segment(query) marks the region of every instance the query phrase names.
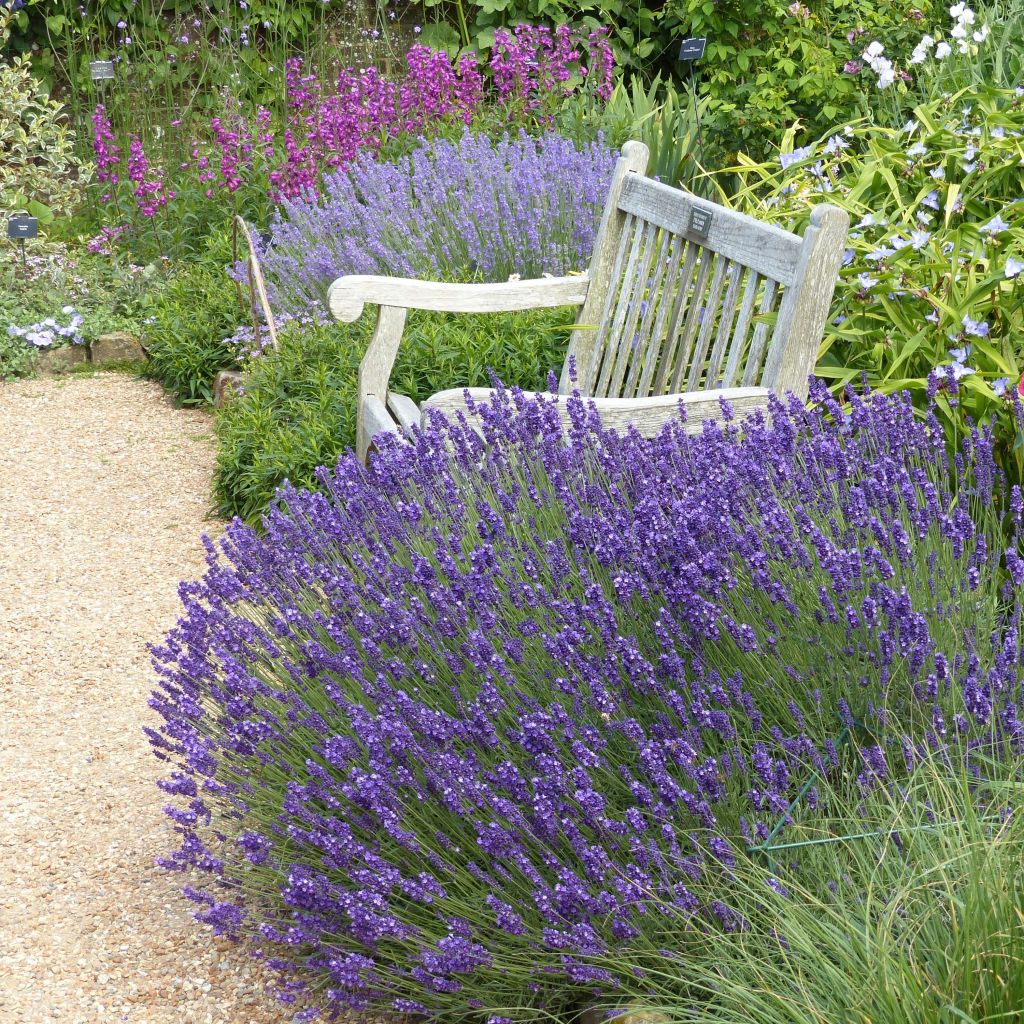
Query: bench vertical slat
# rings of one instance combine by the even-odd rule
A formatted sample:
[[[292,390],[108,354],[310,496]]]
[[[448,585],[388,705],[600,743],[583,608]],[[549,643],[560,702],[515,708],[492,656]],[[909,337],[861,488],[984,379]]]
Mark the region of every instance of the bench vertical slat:
[[[665,346],[661,356],[655,381],[653,387],[653,394],[666,394],[666,386],[680,342],[684,316],[688,307],[688,299],[694,270],[699,252],[699,246],[690,241],[685,241],[679,236],[681,244],[685,246],[681,276],[674,296],[672,313],[665,338]]]
[[[610,323],[594,356],[595,372],[595,383],[590,393],[595,397],[605,395],[608,381],[612,371],[619,338],[623,330],[631,296],[636,286],[636,270],[641,253],[644,237],[652,228],[634,217],[631,235],[623,234],[623,244],[628,243],[629,251],[623,277],[614,283],[613,310]]]
[[[680,235],[669,235],[666,231],[665,235],[671,239],[671,246],[666,257],[667,275],[657,305],[657,314],[652,331],[651,342],[644,356],[643,367],[635,392],[635,397],[645,397],[650,394],[652,381],[660,360],[663,365],[671,344],[671,338],[666,336],[665,331],[669,311],[677,299],[678,278],[684,265],[683,254],[688,244]],[[689,265],[692,271],[692,261]]]
[[[591,347],[591,354],[588,365],[578,367],[580,393],[594,396],[603,355],[607,346],[616,302],[622,289],[627,253],[632,251],[631,247],[634,234],[640,230],[639,222],[633,216],[629,215],[621,233],[612,271],[612,283],[607,289],[599,322],[595,325]],[[580,313],[579,323],[588,325]]]
[[[712,266],[717,261],[717,254],[698,246],[700,264],[692,290],[688,297],[683,333],[677,351],[671,379],[667,393],[677,393],[681,391],[683,377],[690,361],[691,350],[699,327],[702,304]]]
[[[644,175],[649,157],[649,149],[640,141],[628,141],[624,146],[615,167],[588,269],[589,285],[586,298],[578,317],[581,328],[573,332],[559,383],[559,392],[569,395],[578,384],[571,379],[574,365],[579,379],[578,386],[583,394],[592,393],[592,384],[597,378],[597,367],[601,354],[600,330],[593,330],[607,324],[611,309],[610,296],[619,290],[621,279],[621,264],[618,259],[624,227],[632,219],[618,207],[624,186],[631,177]]]
[[[726,345],[731,336],[741,284],[747,268],[741,264],[732,262],[728,270],[729,281],[725,297],[723,301],[714,345],[710,356],[705,380],[707,387],[719,387],[718,377]]]
[[[628,365],[628,373],[621,388],[615,389],[619,397],[635,397],[641,370],[648,361],[650,352],[660,347],[660,338],[654,330],[657,314],[665,305],[664,294],[665,282],[669,272],[669,253],[675,236],[662,230],[645,299],[646,307],[636,333],[636,344]]]
[[[704,373],[706,357],[711,335],[714,328],[726,270],[730,265],[730,261],[720,254],[716,254],[715,268],[708,294],[704,304],[700,330],[692,360],[685,390],[689,392],[695,389]]]
[[[760,379],[760,374],[764,348],[771,327],[767,322],[761,321],[756,324],[753,333],[750,350],[743,378],[743,386],[751,386],[755,381]],[[778,283],[771,279],[765,279],[763,296],[758,315],[765,316],[771,312],[778,292]]]
[[[729,356],[722,380],[722,387],[730,387],[737,374],[741,359],[747,347],[747,336],[756,298],[762,278],[755,270],[749,270],[743,297],[730,348]]]
[[[620,382],[622,369],[629,351],[631,338],[639,313],[646,285],[646,280],[653,257],[653,242],[658,230],[656,226],[648,222],[638,222],[627,267],[627,276],[619,296],[612,327],[605,344],[604,358],[596,390],[596,397],[612,396],[614,378],[618,373]]]

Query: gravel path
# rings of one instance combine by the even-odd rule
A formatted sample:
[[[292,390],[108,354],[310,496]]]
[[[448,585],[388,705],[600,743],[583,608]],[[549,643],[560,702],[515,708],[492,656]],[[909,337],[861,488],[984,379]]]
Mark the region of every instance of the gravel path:
[[[0,1020],[4,1024],[33,1024],[128,1021],[134,1024],[265,1024],[288,1021],[293,1016],[266,994],[265,978],[228,940],[214,939],[191,919],[189,905],[178,895],[179,879],[153,866],[154,858],[172,847],[172,838],[154,782],[161,768],[150,754],[140,726],[156,717],[145,705],[152,682],[145,642],[159,639],[178,614],[176,583],[202,572],[201,533],[219,525],[205,519],[214,454],[209,415],[174,409],[155,384],[106,373],[95,377],[0,384]]]

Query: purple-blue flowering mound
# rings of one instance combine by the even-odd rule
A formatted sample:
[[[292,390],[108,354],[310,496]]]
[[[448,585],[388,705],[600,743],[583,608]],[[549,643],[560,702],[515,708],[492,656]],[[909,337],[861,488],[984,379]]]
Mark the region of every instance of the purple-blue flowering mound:
[[[268,245],[261,244],[261,259],[275,313],[295,316],[326,310],[326,290],[336,278],[349,274],[377,274],[436,279],[504,281],[514,274],[527,278],[586,270],[617,155],[599,140],[580,147],[552,131],[534,139],[523,133],[497,140],[467,132],[458,140],[435,139],[423,142],[409,154],[388,163],[366,153],[324,180],[323,191],[284,201],[274,215]],[[235,271],[246,281],[241,264]]]
[[[366,470],[349,457],[322,471],[323,495],[286,490],[261,536],[236,521],[209,551],[204,579],[181,586],[184,616],[153,654],[160,680],[151,702],[164,721],[149,736],[171,774],[162,782],[181,841],[164,865],[188,873],[200,920],[246,940],[284,974],[286,999],[300,987],[329,1014],[353,1009],[521,1019],[621,1001],[646,987],[642,956],[620,966],[629,947],[656,949],[674,924],[673,970],[684,960],[688,933],[739,926],[727,899],[713,898],[716,878],[782,820],[816,813],[819,777],[852,801],[937,749],[986,760],[1021,752],[1021,559],[1001,541],[1000,516],[1020,524],[1021,493],[1003,491],[985,432],[974,432],[950,466],[937,425],[916,417],[906,397],[856,396],[846,413],[821,391],[815,411],[776,402],[769,415],[688,434],[681,419],[653,440],[603,431],[581,399],[567,400],[573,427],[564,434],[555,401],[502,392],[483,412],[483,434],[435,421],[410,444],[386,446]]]

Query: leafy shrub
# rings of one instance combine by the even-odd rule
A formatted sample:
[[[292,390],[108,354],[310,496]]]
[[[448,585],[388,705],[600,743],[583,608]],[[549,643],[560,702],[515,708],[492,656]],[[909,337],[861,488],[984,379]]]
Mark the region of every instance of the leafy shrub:
[[[284,481],[298,487],[317,487],[317,468],[334,463],[355,442],[356,372],[373,326],[373,316],[366,316],[353,325],[315,325],[292,320],[282,328],[280,352],[269,351],[248,363],[244,393],[217,414],[219,450],[214,486],[218,513],[257,522]],[[491,371],[530,390],[543,387],[547,373],[562,366],[568,333],[560,328],[571,323],[574,310],[545,310],[514,314],[463,316],[411,312],[391,381],[392,389],[419,402],[448,387],[489,385]]]
[[[841,3],[746,0],[669,0],[665,4],[592,2],[569,3],[558,0],[470,0],[463,5],[479,45],[487,44],[498,26],[537,19],[608,25],[618,63],[651,78],[654,72],[676,76],[681,72],[677,59],[681,38],[707,36],[707,52],[699,67],[699,90],[707,103],[706,142],[717,156],[741,149],[760,155],[776,147],[780,128],[800,119],[816,133],[863,110],[872,86],[843,70],[847,62],[859,60],[868,39],[881,38],[892,51],[909,54],[936,12],[944,9],[925,0],[903,0],[882,4],[872,0],[845,0]]]
[[[18,57],[12,63],[0,62],[0,94],[5,98],[0,113],[0,150],[4,155],[0,168],[0,220],[16,214],[27,213],[46,222],[58,214],[68,212],[78,203],[91,174],[91,168],[74,154],[74,132],[65,123],[63,106],[47,96],[41,85],[33,76],[28,57]]]
[[[204,923],[266,943],[333,1008],[524,1019],[567,1013],[598,997],[613,998],[631,949],[664,930],[670,904],[679,958],[705,927],[736,926],[735,909],[695,895],[774,825],[816,807],[818,793],[801,785],[817,771],[843,784],[850,800],[904,773],[930,751],[1020,751],[1022,558],[1007,551],[1008,589],[993,504],[997,487],[988,440],[978,435],[952,470],[944,459],[942,437],[901,398],[858,398],[849,417],[819,389],[817,412],[774,404],[770,416],[692,436],[679,421],[654,440],[599,432],[577,400],[567,443],[555,404],[503,395],[484,411],[484,435],[436,422],[411,445],[387,445],[367,471],[350,456],[318,475],[325,495],[286,491],[262,538],[237,522],[211,554],[207,576],[182,590],[186,614],[154,655],[161,682],[151,701],[165,722],[149,738],[173,768],[162,788],[181,799],[169,811],[182,843],[164,864],[209,874],[210,887],[187,889]],[[1018,489],[1010,502],[1019,527],[1024,505]]]
[[[1022,189],[1020,136],[1024,133],[1024,92],[991,90],[952,97],[917,109],[912,120],[899,129],[856,124],[782,156],[784,166],[744,163],[739,172],[745,184],[734,202],[764,215],[766,209],[778,220],[803,222],[814,204],[826,200],[849,210],[853,229],[817,371],[837,392],[862,373],[880,391],[911,389],[922,409],[938,389],[937,405],[950,439],[966,431],[965,415],[980,423],[995,417],[999,459],[1021,478],[1022,454],[1012,402],[1024,369],[1020,340],[1024,335],[1024,193]]]
[[[467,133],[457,142],[437,140],[421,145],[407,157],[385,164],[363,156],[325,181],[324,194],[283,202],[272,224],[272,242],[260,253],[273,307],[295,315],[325,309],[327,287],[339,276],[362,273],[461,280],[505,280],[513,273],[526,277],[585,269],[616,157],[598,141],[579,149],[553,132],[535,141],[525,135],[496,141]]]
[[[245,316],[240,306],[238,294],[225,269],[231,251],[224,237],[212,243],[206,260],[180,265],[164,285],[147,298],[143,342],[147,351],[149,371],[185,405],[203,404],[212,400],[212,384],[217,371],[237,366],[236,353],[225,342]]]
[[[140,267],[109,256],[97,256],[75,245],[39,241],[28,247],[24,269],[20,260],[0,264],[0,376],[19,376],[31,371],[33,348],[75,338],[89,343],[108,331],[126,330],[139,335],[143,297],[161,277],[156,267]],[[30,339],[26,336],[31,325],[41,325],[36,338]],[[74,322],[76,330],[62,335],[57,327],[67,329]]]

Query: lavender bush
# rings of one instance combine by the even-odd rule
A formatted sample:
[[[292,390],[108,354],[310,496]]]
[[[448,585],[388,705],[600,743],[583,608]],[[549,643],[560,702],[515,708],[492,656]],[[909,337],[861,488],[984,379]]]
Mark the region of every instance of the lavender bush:
[[[512,273],[528,277],[586,269],[616,156],[600,140],[580,148],[553,132],[536,139],[523,134],[496,140],[466,132],[458,142],[439,140],[423,143],[406,157],[385,164],[368,155],[357,156],[347,168],[325,178],[323,194],[283,201],[273,220],[270,243],[261,253],[273,307],[291,315],[325,309],[327,286],[340,275],[358,273],[453,279],[507,280]]]
[[[708,893],[708,880],[766,835],[815,772],[856,798],[936,749],[989,755],[1020,750],[1021,601],[1024,561],[1000,542],[998,501],[1018,526],[1024,508],[1019,489],[1003,495],[986,433],[975,431],[950,467],[937,423],[918,419],[905,397],[855,396],[847,414],[820,388],[816,412],[775,403],[769,416],[689,435],[680,420],[654,440],[603,432],[581,400],[569,400],[573,424],[567,444],[553,403],[504,392],[483,412],[485,441],[468,428],[434,423],[409,447],[386,447],[368,471],[348,457],[320,473],[325,495],[285,490],[261,537],[237,522],[208,551],[208,574],[181,589],[185,614],[153,656],[161,680],[151,702],[164,721],[148,735],[172,771],[162,783],[182,841],[162,863],[208,880],[185,892],[215,931],[248,937],[285,974],[284,999],[303,986],[329,1010],[367,1009],[523,1020],[619,999],[652,965],[616,953],[659,946],[668,914],[701,929],[739,927],[736,910]],[[813,814],[819,798],[812,785],[791,813]],[[687,927],[678,927],[670,956],[685,958]],[[853,745],[836,745],[844,724],[853,730]]]

